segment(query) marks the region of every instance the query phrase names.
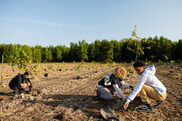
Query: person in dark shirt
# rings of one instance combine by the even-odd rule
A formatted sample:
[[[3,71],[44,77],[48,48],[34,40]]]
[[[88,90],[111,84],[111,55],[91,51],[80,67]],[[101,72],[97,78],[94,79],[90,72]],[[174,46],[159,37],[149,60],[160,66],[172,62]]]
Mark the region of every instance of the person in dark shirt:
[[[122,79],[124,78],[126,74],[126,70],[122,67],[117,67],[114,71],[114,72],[106,76],[99,81],[97,87],[97,96],[105,100],[111,100],[113,97],[113,95],[116,91],[117,93],[121,98],[125,100],[126,98],[123,94],[120,89],[121,86],[123,86],[127,88],[131,88],[133,91],[133,86],[125,83]]]
[[[32,84],[29,78],[30,74],[30,72],[26,72],[23,74],[19,74],[14,77],[9,83],[9,85],[10,89],[14,90],[13,94],[16,95],[19,93],[20,94],[25,91],[26,88],[30,88],[29,89],[27,92],[27,93],[31,93],[32,91]]]

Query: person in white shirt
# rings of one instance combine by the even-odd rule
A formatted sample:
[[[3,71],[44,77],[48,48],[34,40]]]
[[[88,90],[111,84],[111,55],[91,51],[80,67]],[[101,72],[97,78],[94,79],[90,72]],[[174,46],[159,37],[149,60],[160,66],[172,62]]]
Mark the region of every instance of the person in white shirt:
[[[126,70],[122,67],[117,67],[114,71],[114,72],[106,76],[99,81],[97,87],[97,96],[105,100],[111,100],[113,97],[113,95],[116,91],[117,93],[121,98],[125,100],[126,98],[121,91],[120,88],[122,86],[133,89],[133,86],[130,85],[125,83],[122,79],[124,78],[126,74]]]
[[[134,68],[137,73],[137,74],[141,75],[140,80],[140,81],[136,86],[132,93],[128,96],[124,105],[124,110],[126,110],[130,102],[131,101],[138,95],[139,95],[142,101],[145,105],[143,107],[135,109],[138,111],[146,112],[150,112],[152,109],[151,105],[150,107],[150,102],[149,98],[150,98],[157,101],[156,103],[157,104],[152,107],[154,108],[159,107],[163,102],[166,98],[167,94],[166,92],[166,88],[158,79],[155,75],[156,70],[155,69],[154,65],[146,66],[145,68],[145,63],[144,63],[141,61],[136,61],[133,66],[134,66]]]

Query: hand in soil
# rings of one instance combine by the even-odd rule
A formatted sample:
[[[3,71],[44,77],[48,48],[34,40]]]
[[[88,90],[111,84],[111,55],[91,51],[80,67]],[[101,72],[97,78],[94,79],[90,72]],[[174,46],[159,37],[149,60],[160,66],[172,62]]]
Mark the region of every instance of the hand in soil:
[[[124,110],[126,110],[129,104],[130,103],[126,101],[124,105]]]

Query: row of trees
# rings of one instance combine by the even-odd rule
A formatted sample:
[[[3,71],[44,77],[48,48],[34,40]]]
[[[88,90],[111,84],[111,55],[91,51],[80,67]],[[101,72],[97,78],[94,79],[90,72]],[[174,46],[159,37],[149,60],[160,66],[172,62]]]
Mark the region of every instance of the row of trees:
[[[16,57],[17,57],[21,58],[20,47],[25,52],[28,57],[33,63],[46,62],[73,62],[73,61],[77,62],[86,61],[90,62],[94,61],[99,62],[129,62],[133,61],[137,58],[141,60],[145,60],[157,62],[161,60],[162,61],[178,60],[182,60],[182,39],[177,42],[173,42],[170,40],[162,36],[160,37],[155,36],[154,38],[150,37],[149,38],[137,39],[129,38],[123,39],[119,41],[115,40],[110,41],[106,40],[96,40],[93,43],[89,44],[84,40],[80,41],[77,43],[70,43],[70,47],[68,47],[60,45],[54,47],[54,46],[43,47],[39,45],[37,45],[33,47],[27,46],[29,45],[9,44],[0,44],[0,54],[5,56],[5,57],[4,61],[8,63],[12,63],[12,61],[16,61]]]

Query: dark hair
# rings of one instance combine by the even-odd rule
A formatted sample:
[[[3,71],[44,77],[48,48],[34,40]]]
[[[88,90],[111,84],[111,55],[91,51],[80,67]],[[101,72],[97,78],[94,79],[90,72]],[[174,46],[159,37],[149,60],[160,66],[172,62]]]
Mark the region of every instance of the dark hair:
[[[138,60],[132,65],[135,67],[140,67],[145,66],[145,63],[139,60]]]
[[[30,75],[32,74],[28,71],[27,71],[23,74],[26,75]]]

